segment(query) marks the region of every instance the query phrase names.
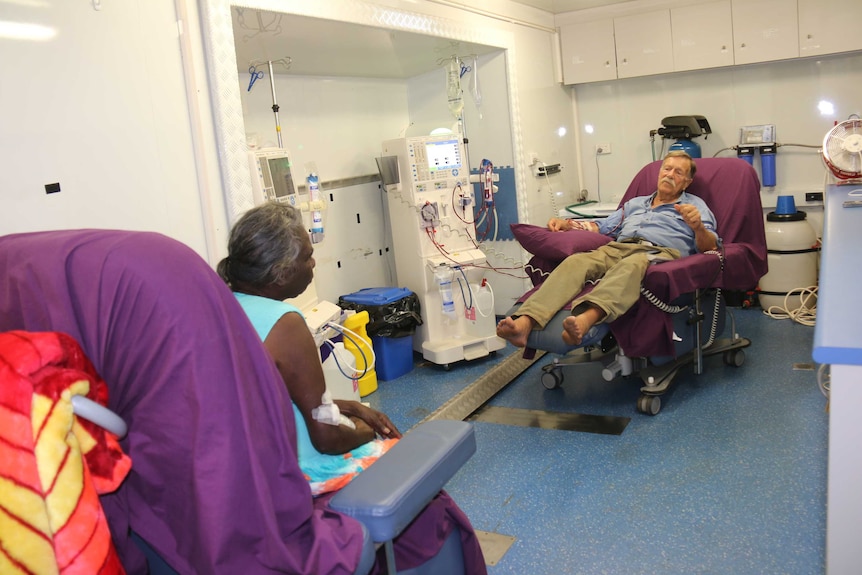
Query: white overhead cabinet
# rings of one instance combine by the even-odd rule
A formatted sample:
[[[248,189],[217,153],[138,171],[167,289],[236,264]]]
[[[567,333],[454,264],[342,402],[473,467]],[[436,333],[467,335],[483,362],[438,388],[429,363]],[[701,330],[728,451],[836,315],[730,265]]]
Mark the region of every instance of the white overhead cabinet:
[[[680,4],[672,8],[628,14],[614,18],[567,25],[560,28],[564,78],[565,84],[572,84],[755,63],[862,50],[862,0],[714,0],[691,5]]]
[[[600,20],[567,25],[560,28],[560,42],[561,46],[564,83],[571,84],[611,80],[617,79],[616,51],[614,39],[614,24],[611,18]]]
[[[619,78],[625,78],[665,73],[674,71],[670,10],[658,10],[650,12],[614,18],[614,33],[616,41],[617,63],[617,74]]]
[[[670,9],[673,46],[674,71],[684,71],[734,65],[733,42],[733,25],[730,0],[721,0],[703,4],[674,8]]]
[[[797,0],[732,0],[732,11],[734,46],[734,63],[738,65],[779,60],[799,57],[799,49]]]
[[[799,55],[803,57],[808,56],[816,56],[858,50],[862,50],[862,0],[798,0],[799,28]]]

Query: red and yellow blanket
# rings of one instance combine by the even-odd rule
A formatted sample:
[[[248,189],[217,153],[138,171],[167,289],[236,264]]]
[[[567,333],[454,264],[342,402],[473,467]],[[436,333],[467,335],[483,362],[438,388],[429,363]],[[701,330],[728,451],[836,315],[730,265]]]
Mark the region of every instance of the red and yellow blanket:
[[[62,333],[0,332],[0,574],[109,574],[125,573],[116,553],[98,495],[116,490],[129,471],[131,462],[121,449],[115,436],[95,424],[75,416],[71,400],[74,395],[82,395],[103,405],[107,403],[107,387],[75,340]]]

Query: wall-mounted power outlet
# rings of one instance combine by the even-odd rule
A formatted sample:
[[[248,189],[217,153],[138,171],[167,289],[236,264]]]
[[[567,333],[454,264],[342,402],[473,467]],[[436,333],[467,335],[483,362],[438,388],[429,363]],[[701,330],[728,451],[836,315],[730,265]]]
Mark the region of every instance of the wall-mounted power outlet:
[[[604,143],[596,145],[596,155],[603,155],[611,153],[611,147],[610,143]]]
[[[805,202],[823,202],[823,192],[805,192]]]

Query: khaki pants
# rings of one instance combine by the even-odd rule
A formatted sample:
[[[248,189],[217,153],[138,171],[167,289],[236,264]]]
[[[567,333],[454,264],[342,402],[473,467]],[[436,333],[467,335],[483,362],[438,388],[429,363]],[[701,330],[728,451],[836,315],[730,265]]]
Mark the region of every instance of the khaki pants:
[[[602,280],[588,295],[573,301],[573,307],[585,301],[602,309],[607,316],[601,321],[612,321],[623,314],[635,304],[640,294],[640,284],[651,261],[679,259],[681,254],[675,249],[631,243],[613,241],[593,251],[574,254],[565,259],[548,277],[541,286],[518,310],[518,315],[530,316],[542,330],[550,319],[582,290],[587,281]]]

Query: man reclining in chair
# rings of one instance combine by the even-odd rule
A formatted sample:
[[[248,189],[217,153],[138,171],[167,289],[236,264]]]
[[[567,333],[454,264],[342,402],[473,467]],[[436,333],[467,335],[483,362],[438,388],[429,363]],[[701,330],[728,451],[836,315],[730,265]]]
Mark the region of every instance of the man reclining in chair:
[[[573,301],[572,315],[564,320],[562,338],[567,345],[579,345],[593,325],[603,322],[610,322],[622,315],[637,302],[642,281],[650,262],[675,259],[700,252],[715,250],[720,242],[714,216],[703,200],[684,191],[696,173],[696,163],[686,152],[672,151],[665,156],[659,173],[656,191],[652,195],[633,198],[608,217],[594,221],[581,221],[553,218],[548,223],[549,230],[561,232],[576,229],[600,233],[615,239],[593,251],[573,254],[560,263],[529,299],[517,310],[518,314],[504,318],[497,325],[497,335],[518,347],[525,347],[531,330],[543,329],[558,311],[582,291],[586,283],[601,280],[591,292]]]

